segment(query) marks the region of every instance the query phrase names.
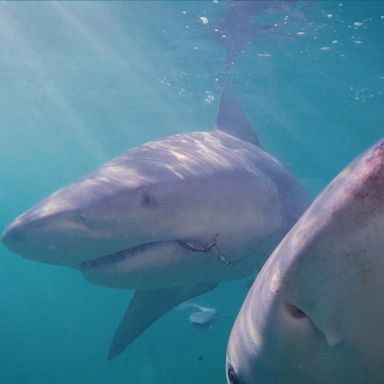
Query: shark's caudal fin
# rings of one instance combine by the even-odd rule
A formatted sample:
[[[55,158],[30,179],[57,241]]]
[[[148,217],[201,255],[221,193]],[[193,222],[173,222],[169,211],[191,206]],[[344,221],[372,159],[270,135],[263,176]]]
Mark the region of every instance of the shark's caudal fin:
[[[156,320],[175,306],[195,296],[200,295],[209,291],[216,287],[218,283],[197,284],[190,286],[181,286],[157,290],[139,290],[135,291],[134,295],[124,316],[115,334],[111,343],[108,355],[108,360],[115,358],[124,351],[126,347],[130,344]]]
[[[258,146],[260,145],[257,135],[253,130],[251,125],[242,109],[240,104],[233,91],[232,86],[226,85],[223,90],[220,103],[219,110],[217,115],[215,128],[243,140],[248,141]]]

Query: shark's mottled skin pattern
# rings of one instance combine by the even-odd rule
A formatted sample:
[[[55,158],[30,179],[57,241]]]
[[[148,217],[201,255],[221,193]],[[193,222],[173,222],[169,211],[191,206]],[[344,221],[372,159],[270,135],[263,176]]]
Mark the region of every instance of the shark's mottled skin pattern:
[[[384,216],[384,139],[364,153],[339,174],[319,196],[281,242],[260,271],[244,303],[231,332],[227,355],[227,373],[228,383],[255,384],[325,383],[332,384],[380,384],[384,379]]]
[[[215,130],[208,132],[198,132],[179,134],[139,146],[108,162],[86,177],[56,192],[19,217],[6,229],[2,240],[10,250],[30,259],[79,269],[88,280],[103,286],[138,289],[119,330],[109,357],[115,356],[150,324],[173,306],[194,296],[210,290],[222,280],[242,278],[260,268],[271,248],[297,219],[306,207],[307,197],[300,183],[280,162],[260,148],[256,134],[252,130],[237,101],[227,88],[223,93]]]

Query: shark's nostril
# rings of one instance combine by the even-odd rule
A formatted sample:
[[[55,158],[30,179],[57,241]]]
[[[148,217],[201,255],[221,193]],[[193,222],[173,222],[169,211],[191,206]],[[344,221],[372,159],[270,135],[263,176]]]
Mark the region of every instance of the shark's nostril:
[[[229,364],[228,363],[227,374],[228,384],[244,384],[244,382],[239,379],[235,371],[231,365]]]

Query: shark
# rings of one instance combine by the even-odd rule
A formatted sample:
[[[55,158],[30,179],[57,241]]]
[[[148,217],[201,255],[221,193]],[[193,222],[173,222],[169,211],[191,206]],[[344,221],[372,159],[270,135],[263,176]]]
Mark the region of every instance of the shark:
[[[281,384],[290,383],[341,384],[378,384],[383,382],[384,372],[384,303],[384,140],[381,140],[349,164],[322,192],[279,244],[260,271],[244,302],[232,329],[228,344],[226,370],[228,384]]]
[[[279,161],[261,148],[258,138],[230,85],[223,89],[214,130],[178,134],[143,144],[107,162],[93,172],[79,180],[58,190],[18,217],[6,228],[2,236],[2,243],[12,252],[32,260],[72,268],[79,271],[89,282],[106,287],[136,290],[113,338],[108,355],[109,360],[116,357],[155,321],[178,304],[209,291],[225,280],[240,279],[259,269],[272,248],[300,216],[308,204],[308,196],[298,179]]]

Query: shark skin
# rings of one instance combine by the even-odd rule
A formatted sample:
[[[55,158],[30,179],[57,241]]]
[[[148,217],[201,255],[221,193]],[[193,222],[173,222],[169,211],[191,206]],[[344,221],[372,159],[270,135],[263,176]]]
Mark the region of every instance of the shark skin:
[[[232,384],[286,384],[290,383],[341,384],[378,384],[384,381],[384,308],[383,303],[384,285],[384,141],[383,139],[355,160],[337,176],[317,198],[281,242],[264,265],[257,277],[245,300],[232,329],[227,350],[227,383]]]
[[[227,86],[223,91],[215,129],[209,132],[200,131],[175,135],[134,148],[106,163],[89,175],[59,190],[14,220],[3,233],[2,241],[10,251],[33,260],[77,269],[92,283],[108,287],[137,290],[110,347],[109,358],[115,357],[154,321],[175,305],[210,290],[223,280],[240,279],[259,269],[272,248],[300,216],[308,204],[308,198],[297,178],[276,159],[260,148],[258,139],[231,89]]]

